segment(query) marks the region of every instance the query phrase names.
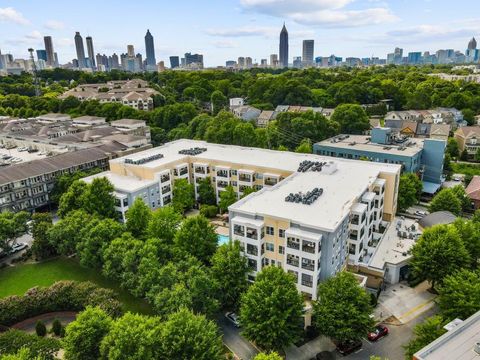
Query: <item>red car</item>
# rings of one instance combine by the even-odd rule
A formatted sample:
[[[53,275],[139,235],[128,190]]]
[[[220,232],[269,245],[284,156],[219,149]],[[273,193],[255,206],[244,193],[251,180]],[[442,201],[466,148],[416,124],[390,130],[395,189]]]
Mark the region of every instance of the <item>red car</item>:
[[[383,325],[377,325],[374,330],[374,331],[368,333],[368,340],[371,341],[376,341],[385,336],[388,335],[389,331],[387,327]]]

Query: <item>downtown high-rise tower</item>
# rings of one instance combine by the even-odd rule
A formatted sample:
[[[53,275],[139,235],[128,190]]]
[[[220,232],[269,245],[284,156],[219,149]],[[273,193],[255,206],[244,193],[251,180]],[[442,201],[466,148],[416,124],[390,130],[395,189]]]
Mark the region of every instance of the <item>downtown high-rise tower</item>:
[[[284,24],[280,34],[279,55],[279,65],[282,67],[288,67],[289,52],[288,33],[285,24]]]
[[[154,40],[149,30],[148,29],[145,38],[146,58],[146,62],[147,70],[154,71],[156,68],[156,62],[154,46]]]

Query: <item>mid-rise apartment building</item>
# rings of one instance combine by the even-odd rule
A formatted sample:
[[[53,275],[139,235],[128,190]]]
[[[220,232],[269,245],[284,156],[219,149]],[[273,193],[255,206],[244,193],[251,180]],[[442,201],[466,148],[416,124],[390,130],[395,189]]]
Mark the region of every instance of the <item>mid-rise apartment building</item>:
[[[124,221],[126,212],[135,199],[139,197],[153,209],[167,205],[172,201],[174,180],[185,179],[194,184],[196,194],[200,179],[210,178],[218,199],[227,186],[233,186],[239,200],[229,208],[230,238],[239,241],[251,267],[250,280],[266,265],[278,266],[297,275],[297,288],[311,298],[316,299],[318,283],[345,268],[348,255],[354,263],[361,260],[379,227],[392,220],[396,211],[398,185],[400,170],[400,165],[327,158],[322,156],[207,143],[203,141],[179,140],[158,147],[119,158],[110,160],[110,170],[84,179],[88,183],[99,177],[107,177],[114,186],[119,218]],[[250,188],[257,191],[243,198],[244,191]]]

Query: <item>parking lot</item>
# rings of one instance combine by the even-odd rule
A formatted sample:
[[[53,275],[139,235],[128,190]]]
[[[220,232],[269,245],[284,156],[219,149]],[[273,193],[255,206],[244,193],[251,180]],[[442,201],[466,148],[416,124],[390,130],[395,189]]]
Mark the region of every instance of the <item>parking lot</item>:
[[[46,154],[39,151],[31,153],[27,151],[19,151],[18,148],[8,149],[4,148],[0,148],[0,163],[5,162],[3,163],[12,164],[30,161],[40,159],[47,157]],[[19,159],[13,161],[11,159]]]

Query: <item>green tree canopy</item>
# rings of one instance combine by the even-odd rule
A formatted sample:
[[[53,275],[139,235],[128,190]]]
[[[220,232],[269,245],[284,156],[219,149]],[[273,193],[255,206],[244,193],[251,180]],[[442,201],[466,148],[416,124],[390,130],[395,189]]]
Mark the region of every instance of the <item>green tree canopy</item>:
[[[234,186],[229,185],[222,191],[220,193],[219,208],[224,212],[228,211],[228,207],[233,204],[238,200],[237,195],[233,187]]]
[[[201,204],[211,205],[215,205],[216,203],[216,197],[215,190],[212,185],[210,177],[205,177],[207,178],[201,179],[199,180],[198,185],[198,202]]]
[[[439,225],[425,229],[422,235],[412,248],[412,257],[410,265],[416,274],[432,283],[432,288],[434,288],[436,283],[441,283],[445,277],[470,264],[470,257],[455,227],[444,225]]]
[[[4,249],[8,250],[15,239],[20,236],[26,233],[28,229],[27,224],[26,224],[29,218],[29,214],[23,211],[15,213],[10,212],[0,212],[0,249],[4,250]]]
[[[63,341],[63,347],[65,351],[64,358],[67,360],[95,360],[99,358],[100,354],[100,343],[110,330],[112,324],[112,320],[104,311],[97,307],[87,307],[84,311],[79,314],[75,320],[66,327],[65,333],[65,337]]]
[[[174,237],[182,219],[182,215],[176,211],[173,206],[165,206],[154,211],[152,214],[147,227],[147,231],[148,237],[156,238],[161,240],[172,245]]]
[[[400,178],[398,194],[398,200],[397,204],[400,211],[406,211],[409,207],[418,203],[420,196],[422,192],[423,186],[421,181],[416,174],[410,173],[405,173]]]
[[[175,244],[181,249],[194,256],[201,261],[206,264],[210,263],[212,255],[215,253],[217,246],[218,239],[214,228],[204,216],[200,215],[191,217],[184,220],[175,236]]]
[[[271,352],[269,353],[260,353],[255,356],[253,360],[282,360],[283,358],[276,352]]]
[[[434,197],[430,203],[429,208],[429,212],[445,211],[449,211],[455,215],[459,216],[462,211],[462,203],[454,191],[450,188],[444,188],[437,194]]]
[[[314,304],[314,323],[321,333],[334,339],[341,342],[348,340],[354,340],[363,338],[373,326],[373,322],[369,315],[373,312],[370,303],[370,297],[362,287],[358,286],[358,282],[355,277],[351,273],[343,271],[319,285],[319,298]]]
[[[354,104],[342,104],[335,108],[335,110],[331,118],[331,120],[336,122],[340,124],[340,128],[342,133],[351,134],[360,134],[369,129],[370,125],[368,116],[364,109],[360,105]]]
[[[241,253],[240,245],[238,241],[233,242],[231,241],[219,247],[212,258],[212,264],[211,271],[212,275],[217,282],[220,288],[220,295],[222,300],[222,304],[224,307],[236,309],[238,307],[241,296],[247,289],[247,275],[249,271],[247,260]]]
[[[303,326],[302,312],[303,310],[303,300],[296,288],[295,281],[293,275],[285,273],[283,269],[270,266],[263,269],[257,276],[256,280],[243,295],[241,299],[240,314],[240,320],[243,330],[243,335],[263,348],[277,350],[289,345],[299,339]]]
[[[126,225],[127,231],[131,232],[133,236],[137,238],[141,238],[145,236],[147,232],[147,228],[151,218],[152,212],[147,204],[146,205],[142,198],[137,197],[126,213],[126,217],[127,221]]]
[[[51,213],[45,213],[37,212],[32,215],[33,223],[31,233],[34,240],[32,246],[32,251],[36,259],[43,259],[47,258],[56,254],[57,252],[54,246],[50,243],[48,235],[48,231],[53,225],[52,221],[53,221]]]
[[[448,153],[454,159],[459,157],[460,152],[458,143],[456,139],[451,137],[448,140],[446,149],[446,153]]]
[[[428,318],[422,323],[416,325],[413,330],[414,334],[413,338],[409,343],[404,346],[405,350],[405,360],[410,360],[416,352],[420,350],[435,340],[446,332],[446,331],[443,327],[446,323],[441,316],[434,316]]]
[[[443,280],[442,285],[438,287],[439,296],[438,303],[441,310],[441,314],[447,319],[456,319],[454,318],[466,319],[472,315],[480,309],[480,273],[477,271],[471,271],[464,269],[447,276]]]
[[[172,202],[174,209],[178,212],[182,214],[186,211],[192,208],[195,202],[195,195],[194,186],[185,179],[176,179],[174,183],[173,192],[173,202]]]

